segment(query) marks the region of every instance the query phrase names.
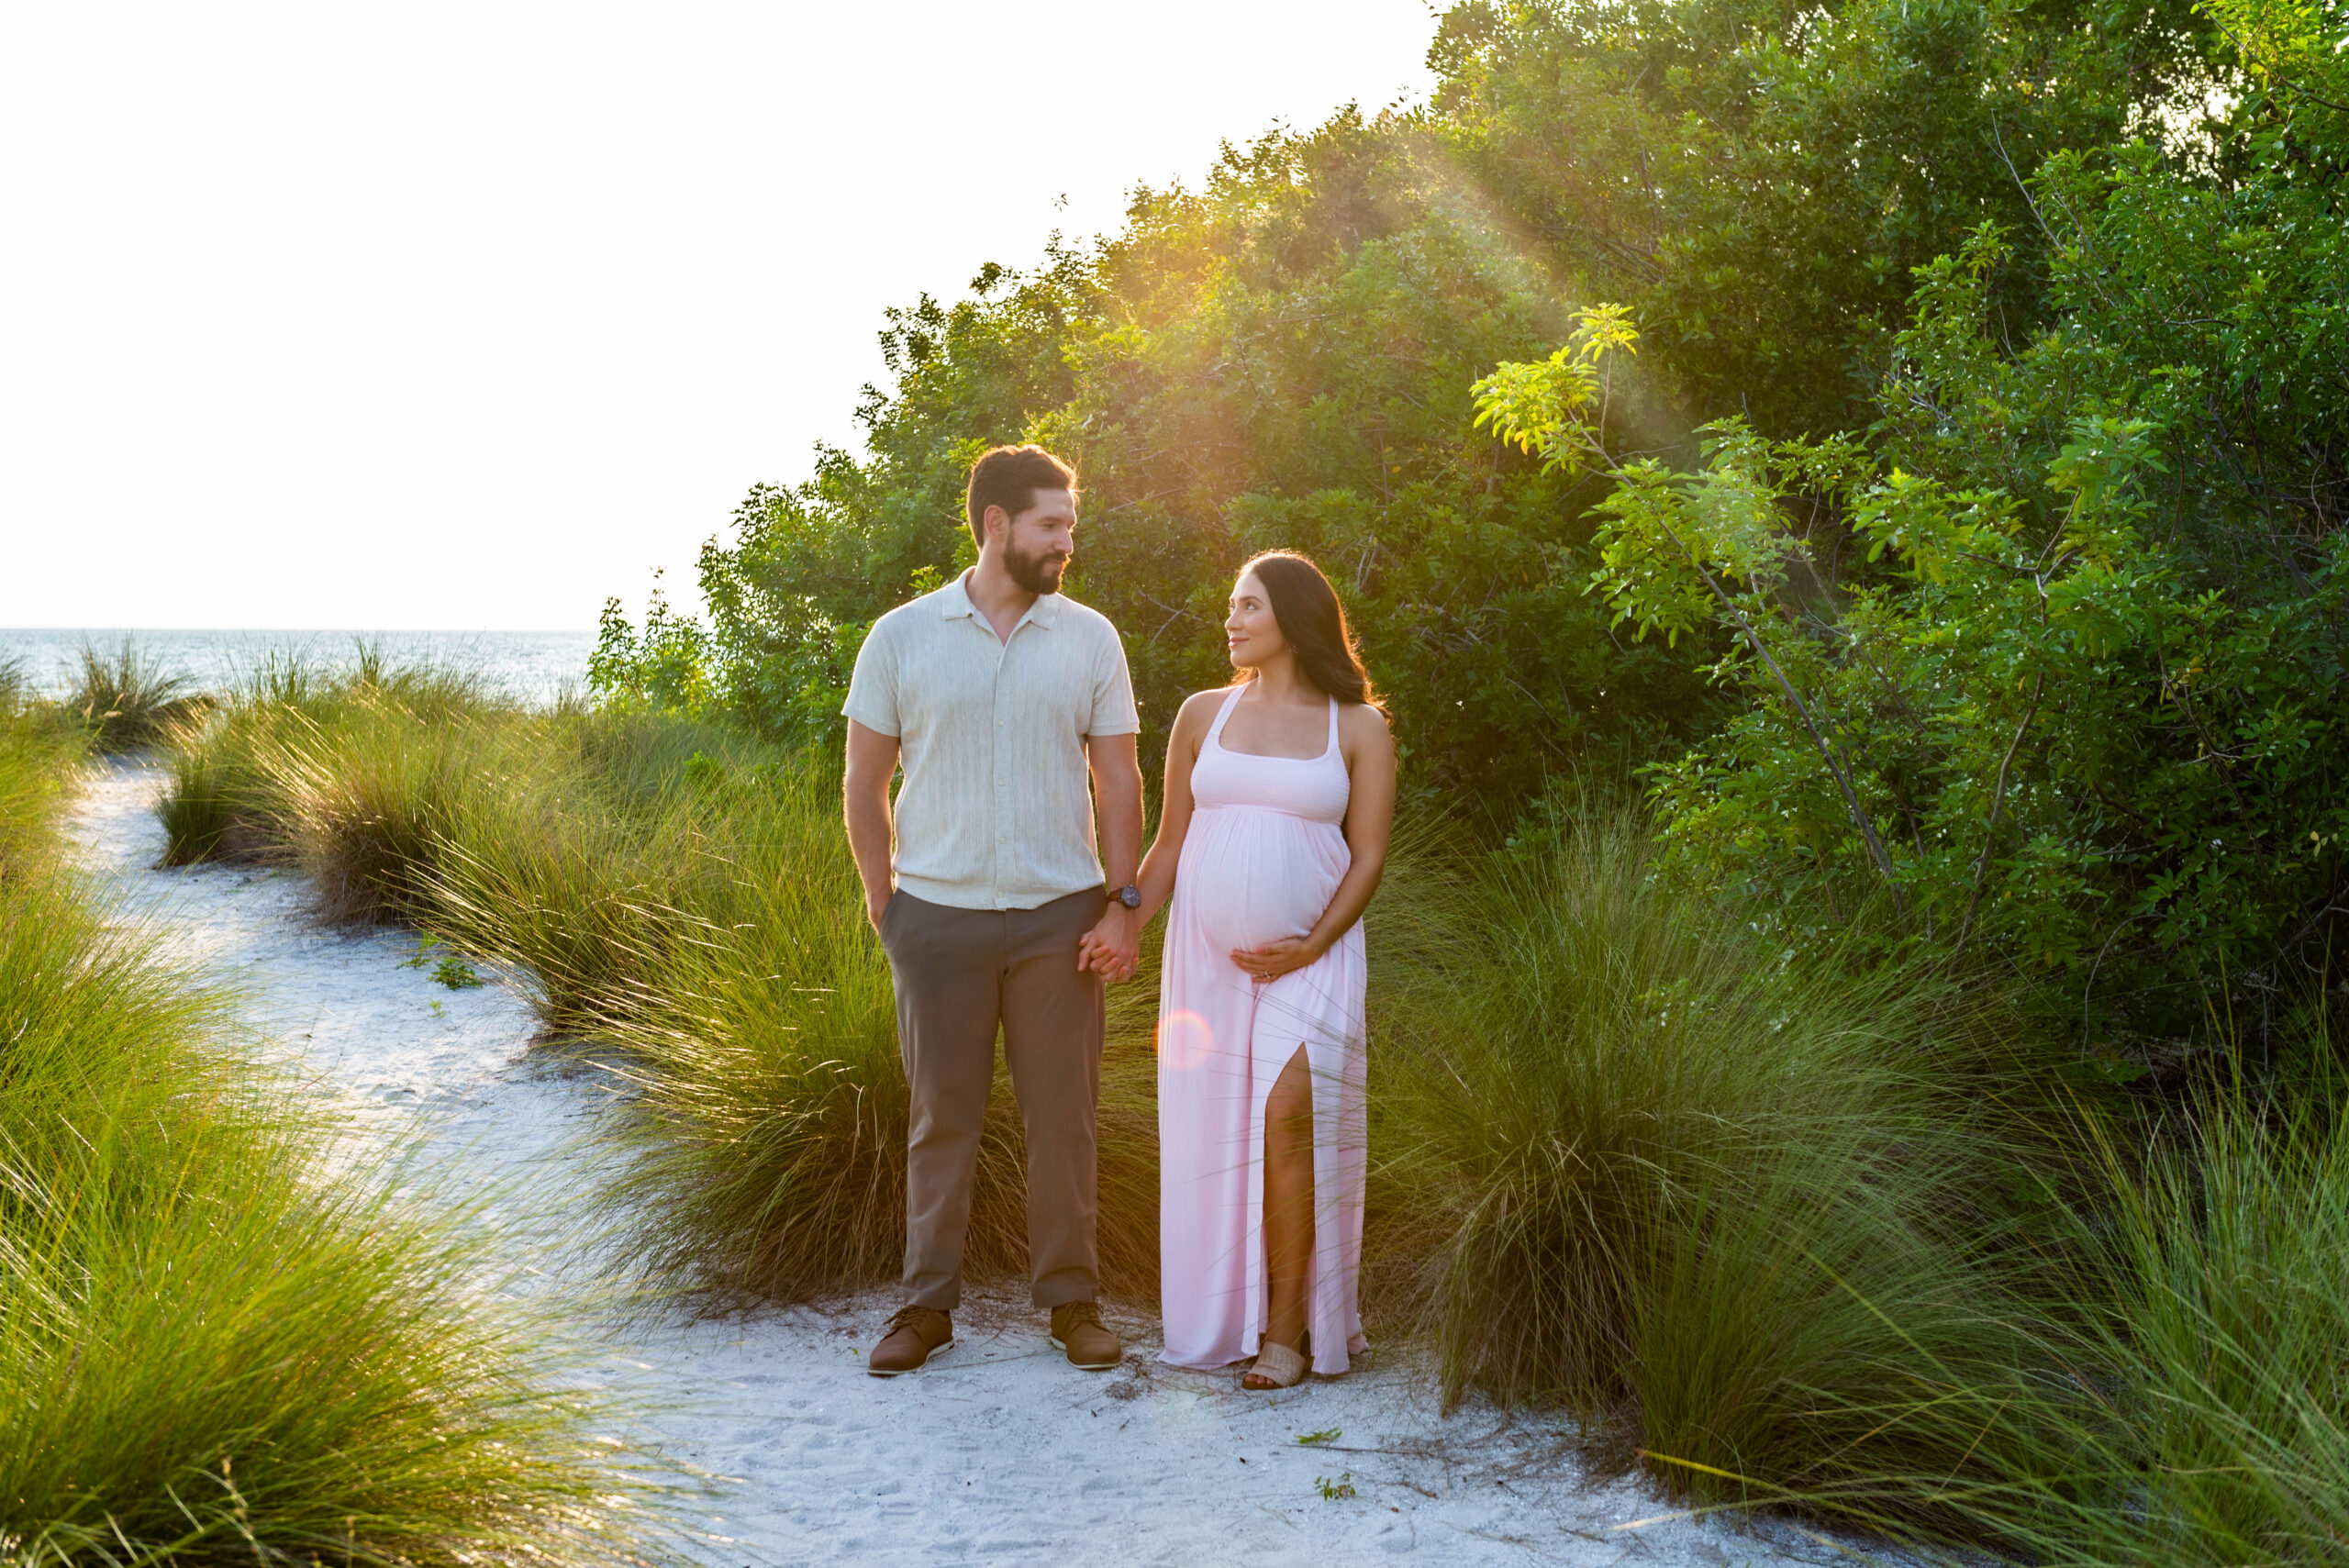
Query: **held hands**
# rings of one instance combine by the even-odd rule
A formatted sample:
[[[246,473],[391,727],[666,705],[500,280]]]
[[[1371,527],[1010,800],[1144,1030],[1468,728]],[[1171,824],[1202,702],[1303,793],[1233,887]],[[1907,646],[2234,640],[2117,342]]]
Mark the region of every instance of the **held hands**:
[[[1308,966],[1321,956],[1323,950],[1315,946],[1309,937],[1287,937],[1277,939],[1253,950],[1233,950],[1230,956],[1234,963],[1259,984],[1277,979],[1285,974]]]
[[[1131,978],[1139,965],[1141,920],[1138,913],[1113,902],[1094,928],[1080,941],[1077,968],[1081,973],[1090,968],[1107,982],[1117,983]]]

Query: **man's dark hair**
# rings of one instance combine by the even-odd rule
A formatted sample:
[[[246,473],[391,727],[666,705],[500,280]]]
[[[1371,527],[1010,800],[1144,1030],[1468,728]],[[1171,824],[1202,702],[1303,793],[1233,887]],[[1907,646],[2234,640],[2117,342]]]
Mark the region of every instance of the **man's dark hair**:
[[[1075,470],[1038,445],[996,447],[980,456],[971,471],[966,495],[967,520],[976,541],[985,546],[984,517],[988,506],[1000,506],[1012,517],[1032,506],[1035,491],[1065,489],[1074,494],[1077,488]]]

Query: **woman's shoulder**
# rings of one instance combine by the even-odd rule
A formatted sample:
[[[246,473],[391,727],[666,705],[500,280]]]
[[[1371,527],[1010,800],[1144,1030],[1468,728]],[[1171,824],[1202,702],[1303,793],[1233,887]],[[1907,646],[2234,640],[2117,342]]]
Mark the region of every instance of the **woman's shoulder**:
[[[1224,701],[1241,688],[1238,684],[1195,692],[1185,699],[1178,712],[1177,724],[1204,716],[1209,719]]]
[[[1338,709],[1339,738],[1341,748],[1351,755],[1361,755],[1365,750],[1391,754],[1393,747],[1389,717],[1379,707],[1370,703],[1340,703]]]

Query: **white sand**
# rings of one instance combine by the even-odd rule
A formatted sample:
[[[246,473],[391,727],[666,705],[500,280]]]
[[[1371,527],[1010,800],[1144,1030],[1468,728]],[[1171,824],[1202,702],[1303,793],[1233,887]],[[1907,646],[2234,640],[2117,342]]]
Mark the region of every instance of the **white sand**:
[[[360,1139],[417,1140],[459,1184],[487,1181],[528,1234],[545,1237],[547,1288],[579,1293],[578,1320],[618,1393],[658,1407],[649,1430],[629,1434],[712,1480],[697,1528],[709,1563],[1356,1563],[1397,1557],[1450,1563],[1702,1564],[1851,1562],[1854,1549],[1772,1525],[1758,1535],[1685,1518],[1631,1482],[1586,1485],[1570,1451],[1570,1429],[1475,1407],[1442,1418],[1422,1371],[1375,1349],[1352,1373],[1270,1397],[1240,1393],[1234,1376],[1191,1373],[1158,1364],[1153,1323],[1112,1310],[1131,1348],[1124,1366],[1097,1374],[1068,1367],[1021,1292],[984,1293],[956,1316],[958,1341],[944,1358],[908,1378],[872,1379],[859,1359],[895,1302],[879,1294],[835,1313],[800,1307],[722,1322],[609,1325],[578,1262],[589,1245],[564,1223],[595,1173],[591,1141],[602,1092],[591,1068],[529,1055],[536,1022],[521,999],[499,986],[450,992],[403,962],[417,951],[412,936],[323,932],[304,919],[306,886],[297,875],[229,867],[150,871],[164,842],[150,810],[163,780],[155,769],[120,764],[95,775],[72,826],[89,864],[110,873],[126,905],[247,995],[253,1023],[289,1048]],[[1353,1496],[1325,1500],[1322,1478],[1350,1480]],[[1298,1435],[1339,1431],[1328,1448],[1299,1447]]]

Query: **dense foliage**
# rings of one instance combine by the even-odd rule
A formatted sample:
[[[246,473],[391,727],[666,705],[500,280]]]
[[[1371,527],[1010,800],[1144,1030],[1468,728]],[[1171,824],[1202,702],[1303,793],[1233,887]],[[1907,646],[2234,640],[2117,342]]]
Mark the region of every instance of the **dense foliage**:
[[[1074,588],[1126,631],[1148,724],[1221,673],[1214,626],[1230,568],[1255,547],[1306,549],[1340,582],[1395,712],[1414,785],[1503,827],[1561,770],[1644,766],[1683,871],[1760,900],[1757,917],[1799,940],[1840,931],[1873,899],[1882,941],[2020,973],[2095,1059],[2125,1074],[2209,1038],[2217,999],[2262,1042],[2306,1001],[2343,904],[2344,581],[2340,526],[2349,473],[2343,14],[2324,0],[2218,0],[2209,8],[1869,3],[1799,10],[1738,0],[1499,6],[1475,0],[1445,15],[1430,57],[1442,81],[1431,106],[1230,149],[1201,190],[1138,191],[1121,234],[1023,275],[987,266],[962,302],[894,312],[882,339],[895,384],[865,395],[866,453],[827,452],[807,485],[756,490],[701,562],[707,626],[660,606],[640,632],[610,606],[596,680],[612,695],[743,714],[770,733],[831,740],[849,662],[871,617],[970,559],[958,489],[968,458],[990,441],[1038,438],[1078,458],[1087,490]]]
[[[2142,147],[2054,159],[2032,186],[2049,245],[2048,326],[2025,339],[2000,330],[1998,278],[2012,253],[1993,225],[1921,271],[1913,317],[1867,437],[1766,441],[1736,418],[1709,426],[1704,466],[1687,475],[1649,461],[1617,467],[1593,584],[1642,633],[1713,629],[1730,639],[1716,674],[1752,697],[1721,733],[1654,773],[1667,831],[1690,873],[1756,895],[1791,924],[1841,925],[1871,892],[1897,906],[1888,939],[1939,947],[1951,968],[1992,956],[2047,984],[2086,1040],[2138,1064],[2232,1029],[2266,1046],[2324,974],[2349,890],[2349,208],[2340,186],[2349,78],[2336,50],[2306,47],[2239,111],[2251,135],[2221,181],[2185,175]],[[1486,418],[1555,465],[1605,466],[1587,364],[1569,355],[1505,369],[1483,385]]]
[[[865,453],[824,451],[808,484],[755,489],[701,563],[707,627],[661,608],[640,631],[611,606],[598,683],[667,706],[720,703],[773,732],[831,736],[848,662],[872,617],[968,559],[958,502],[968,459],[986,443],[1034,437],[1077,459],[1087,494],[1074,588],[1126,630],[1148,724],[1163,724],[1183,694],[1222,678],[1217,624],[1231,566],[1273,543],[1315,553],[1344,588],[1421,787],[1463,792],[1505,823],[1545,773],[1591,756],[1639,757],[1710,727],[1720,712],[1686,654],[1609,635],[1606,612],[1583,594],[1591,505],[1606,488],[1544,475],[1472,427],[1468,387],[1495,363],[1546,350],[1581,296],[1624,298],[1641,313],[1652,348],[1616,413],[1631,446],[1668,449],[1698,420],[1741,410],[1786,435],[1835,428],[1861,415],[1917,265],[1989,218],[2021,229],[2029,209],[2016,180],[2059,149],[2099,145],[2201,76],[2190,17],[2179,7],[1870,3],[1807,10],[1745,0],[1495,6],[1478,0],[1447,14],[1430,56],[1443,83],[1427,110],[1368,118],[1349,110],[1318,129],[1228,150],[1200,189],[1137,190],[1124,231],[1090,250],[1060,250],[1032,273],[982,268],[963,300],[893,311],[882,341],[894,383],[864,397]],[[2042,254],[2028,246],[2006,268],[2028,319]]]

